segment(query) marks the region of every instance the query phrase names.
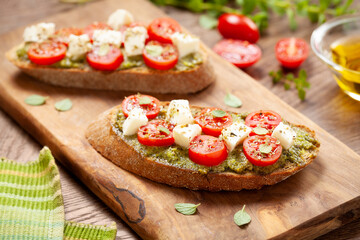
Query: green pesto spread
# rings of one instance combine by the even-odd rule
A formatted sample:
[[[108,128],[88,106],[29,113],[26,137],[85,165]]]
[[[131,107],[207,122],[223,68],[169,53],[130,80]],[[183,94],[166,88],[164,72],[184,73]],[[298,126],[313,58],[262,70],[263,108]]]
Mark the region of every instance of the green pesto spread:
[[[188,150],[181,147],[175,144],[169,147],[156,147],[143,145],[138,142],[136,134],[131,136],[124,136],[122,133],[122,125],[126,118],[120,110],[112,124],[114,132],[137,151],[144,156],[152,159],[158,162],[196,171],[200,173],[205,174],[212,172],[233,172],[241,174],[252,173],[256,173],[262,175],[268,174],[280,168],[295,166],[302,166],[306,163],[302,160],[314,154],[313,150],[317,147],[318,141],[314,138],[306,131],[300,128],[290,124],[291,128],[296,132],[296,138],[292,147],[287,150],[283,149],[280,159],[274,164],[269,166],[263,167],[256,166],[250,163],[245,156],[242,149],[242,145],[238,145],[234,150],[230,152],[226,160],[217,166],[209,167],[197,164],[191,161],[188,156]],[[233,121],[244,121],[248,113],[232,113]],[[165,119],[167,107],[161,109],[160,113],[157,117],[157,119]],[[199,110],[192,110],[193,117],[197,112]],[[289,124],[287,121],[282,121],[285,123]]]
[[[199,53],[193,53],[185,56],[179,59],[178,62],[174,68],[175,71],[186,71],[191,69],[199,65],[203,62],[203,56]],[[49,66],[49,67],[60,68],[76,68],[81,69],[90,68],[85,59],[82,59],[75,61],[67,57],[58,62]],[[130,57],[126,57],[118,69],[116,69],[120,71],[125,69],[129,69],[146,66],[141,55],[138,56]],[[30,44],[26,43],[16,51],[18,59],[22,61],[26,61],[30,63],[27,53]],[[122,53],[124,51],[122,47]]]

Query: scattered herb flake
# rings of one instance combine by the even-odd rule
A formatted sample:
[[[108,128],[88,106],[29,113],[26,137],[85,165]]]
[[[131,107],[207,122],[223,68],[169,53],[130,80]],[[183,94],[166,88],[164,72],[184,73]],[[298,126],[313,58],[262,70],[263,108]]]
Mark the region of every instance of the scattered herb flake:
[[[55,103],[55,109],[58,111],[67,111],[71,109],[72,108],[72,104],[71,100],[67,98],[68,99],[65,99]]]
[[[149,97],[143,96],[145,97],[141,97],[139,100],[139,104],[142,105],[146,105],[151,103],[151,99]]]
[[[266,144],[261,144],[259,147],[259,151],[264,154],[267,154],[271,152],[272,151],[272,147],[270,145]]]
[[[231,107],[238,108],[242,106],[242,102],[239,98],[235,96],[230,93],[227,93],[224,98],[224,100],[225,104]]]
[[[268,130],[264,128],[257,126],[259,127],[256,127],[252,130],[258,135],[266,135],[268,132]]]
[[[241,210],[236,213],[235,213],[234,217],[234,221],[238,226],[242,226],[246,224],[250,223],[251,219],[250,215],[246,212],[245,212],[244,208],[245,210],[245,204],[242,209],[243,210]]]
[[[35,95],[32,95],[26,98],[25,101],[26,104],[34,106],[37,106],[45,104],[46,101],[48,97],[44,97],[39,95],[33,94]]]
[[[197,209],[197,207],[201,204],[199,203],[200,204],[183,203],[178,203],[176,204],[175,205],[175,209],[179,212],[185,215],[191,215],[195,213]]]
[[[169,129],[166,128],[162,126],[158,126],[157,129],[161,132],[163,132],[167,134],[167,135],[171,133],[170,132]]]
[[[226,112],[222,110],[214,110],[211,112],[214,117],[222,118],[223,117],[226,115]]]

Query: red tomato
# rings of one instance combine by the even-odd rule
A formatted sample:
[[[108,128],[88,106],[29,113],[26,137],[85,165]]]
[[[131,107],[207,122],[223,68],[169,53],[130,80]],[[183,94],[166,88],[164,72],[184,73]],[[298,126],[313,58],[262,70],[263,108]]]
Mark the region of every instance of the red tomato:
[[[87,61],[90,66],[95,69],[105,71],[113,71],[117,69],[120,66],[124,59],[120,49],[111,45],[108,45],[109,47],[107,51],[104,56],[103,53],[99,56],[101,47],[99,46],[94,46],[92,50],[91,51],[87,53],[86,58]]]
[[[226,114],[222,117],[216,117],[213,115],[213,111],[216,110],[220,110],[222,109],[214,108],[204,108],[195,118],[195,122],[201,126],[203,132],[206,134],[216,137],[220,135],[222,130],[226,127],[232,124],[232,118],[230,114],[228,113],[224,113]]]
[[[245,40],[251,43],[255,43],[258,41],[260,34],[257,25],[249,18],[245,16],[237,14],[233,14],[225,13],[219,17],[218,24],[218,29],[221,35],[225,38],[234,39]]]
[[[54,41],[64,43],[67,47],[69,43],[69,36],[72,34],[78,36],[82,35],[83,34],[83,30],[82,29],[70,27],[71,28],[62,28],[56,31],[54,35],[51,39]]]
[[[261,56],[261,49],[257,45],[249,43],[250,42],[240,40],[224,39],[217,43],[213,48],[216,53],[231,63],[240,68],[245,68],[251,66],[259,60]]]
[[[252,136],[245,139],[243,145],[243,150],[246,157],[253,165],[260,166],[266,166],[274,164],[280,157],[281,156],[282,148],[279,141],[275,138],[270,136],[264,136],[254,135],[256,136]],[[266,147],[271,147],[270,151],[267,153],[260,151],[260,147],[261,145],[266,146],[265,149],[266,151]]]
[[[174,45],[166,43],[162,43],[155,41],[150,41],[145,47],[143,51],[143,57],[145,64],[149,67],[160,70],[168,70],[174,67],[176,64],[178,60],[178,53]],[[161,54],[156,53],[151,49],[155,49],[152,47],[156,47],[161,50]]]
[[[99,22],[93,22],[95,23],[91,24],[84,28],[83,32],[88,35],[91,40],[93,35],[94,30],[112,30],[112,29],[108,24]]]
[[[261,110],[259,111],[253,112],[248,115],[245,120],[245,125],[246,125],[253,128],[257,127],[261,127],[266,129],[269,131],[267,135],[271,135],[271,132],[278,126],[282,119],[280,115],[273,111],[267,110]],[[257,134],[253,132],[252,132],[248,135],[252,136]]]
[[[174,126],[170,124],[163,120],[152,120],[146,125],[139,128],[137,136],[139,142],[144,145],[151,146],[169,146],[175,143],[172,132]],[[164,130],[167,129],[167,131]]]
[[[137,108],[142,108],[146,113],[146,115],[148,119],[152,119],[156,117],[159,114],[160,110],[160,104],[159,100],[151,96],[147,95],[143,95],[137,94],[138,95],[133,95],[129,96],[123,100],[122,105],[122,111],[127,118],[132,109]],[[139,101],[142,98],[147,100],[151,103],[144,104],[140,104]]]
[[[172,43],[171,36],[173,33],[177,32],[181,32],[181,27],[178,22],[170,18],[160,18],[153,20],[148,27],[148,31],[149,39],[152,40],[158,41],[164,43]]]
[[[309,48],[308,44],[304,40],[297,38],[287,38],[279,41],[277,43],[275,47],[276,56],[281,65],[287,68],[293,69],[298,67],[305,61],[308,56],[309,52]]]
[[[194,162],[201,165],[210,166],[215,166],[221,163],[227,158],[228,154],[227,149],[223,141],[215,137],[206,135],[201,135],[196,137],[190,142],[189,151],[189,158]]]
[[[65,57],[67,48],[63,43],[61,43],[50,41],[51,42],[33,43],[29,48],[27,54],[28,54],[28,58],[34,63],[40,65],[50,65],[55,63],[61,60]]]

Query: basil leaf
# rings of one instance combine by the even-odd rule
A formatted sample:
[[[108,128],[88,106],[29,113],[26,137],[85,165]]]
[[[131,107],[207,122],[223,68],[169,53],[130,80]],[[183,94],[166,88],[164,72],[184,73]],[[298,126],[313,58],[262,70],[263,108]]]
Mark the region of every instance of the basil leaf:
[[[200,26],[206,29],[211,29],[215,28],[218,24],[218,22],[217,18],[213,17],[209,15],[201,15],[199,19],[199,22]]]
[[[109,44],[102,44],[99,49],[97,53],[99,56],[105,56],[109,53],[110,49],[110,48]]]
[[[252,130],[258,135],[266,135],[268,132],[268,130],[264,128],[260,127],[256,127]]]
[[[45,97],[38,95],[34,94],[36,95],[32,95],[26,98],[25,101],[26,104],[34,106],[37,106],[45,104],[46,100],[49,97]]]
[[[226,112],[222,110],[214,110],[211,112],[214,117],[218,117],[221,118],[225,116],[226,114]]]
[[[234,217],[234,221],[238,226],[242,226],[246,224],[250,223],[251,219],[250,215],[246,212],[244,211],[245,207],[245,204],[242,209],[243,210],[241,210],[236,213],[235,213]]]
[[[225,104],[231,107],[238,108],[242,106],[242,101],[238,98],[230,93],[227,93],[224,98],[224,100]]]
[[[264,154],[267,154],[271,152],[272,151],[272,147],[270,145],[266,144],[261,144],[259,147],[259,151]]]
[[[146,97],[141,97],[139,100],[139,104],[142,105],[146,105],[151,103],[151,99],[150,98],[145,96]]]
[[[55,103],[55,109],[58,111],[67,111],[71,109],[72,107],[72,103],[70,99],[65,99],[61,101]]]
[[[162,126],[158,126],[157,129],[161,132],[163,132],[167,134],[167,135],[171,133],[170,132],[169,129],[166,128]]]
[[[146,52],[153,57],[157,57],[161,55],[163,51],[163,47],[158,45],[147,45],[145,48]]]
[[[191,215],[195,213],[197,209],[197,208],[200,204],[201,203],[194,205],[196,204],[186,203],[179,203],[175,204],[175,209],[179,212],[185,215]]]

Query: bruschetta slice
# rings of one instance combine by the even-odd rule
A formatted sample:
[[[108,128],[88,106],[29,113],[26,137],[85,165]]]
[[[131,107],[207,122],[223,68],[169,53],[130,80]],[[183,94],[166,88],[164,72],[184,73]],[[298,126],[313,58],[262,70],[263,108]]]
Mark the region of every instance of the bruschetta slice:
[[[266,185],[273,185],[289,177],[309,165],[317,155],[320,145],[313,131],[304,126],[292,124],[283,119],[273,111],[256,111],[252,113],[244,113],[226,112],[220,109],[189,106],[186,100],[174,100],[170,102],[160,102],[150,96],[142,95],[133,95],[125,99],[122,104],[103,113],[89,126],[86,132],[86,137],[89,142],[100,154],[120,167],[148,179],[176,187],[184,187],[194,190],[225,191],[238,191],[244,189],[259,189]]]

